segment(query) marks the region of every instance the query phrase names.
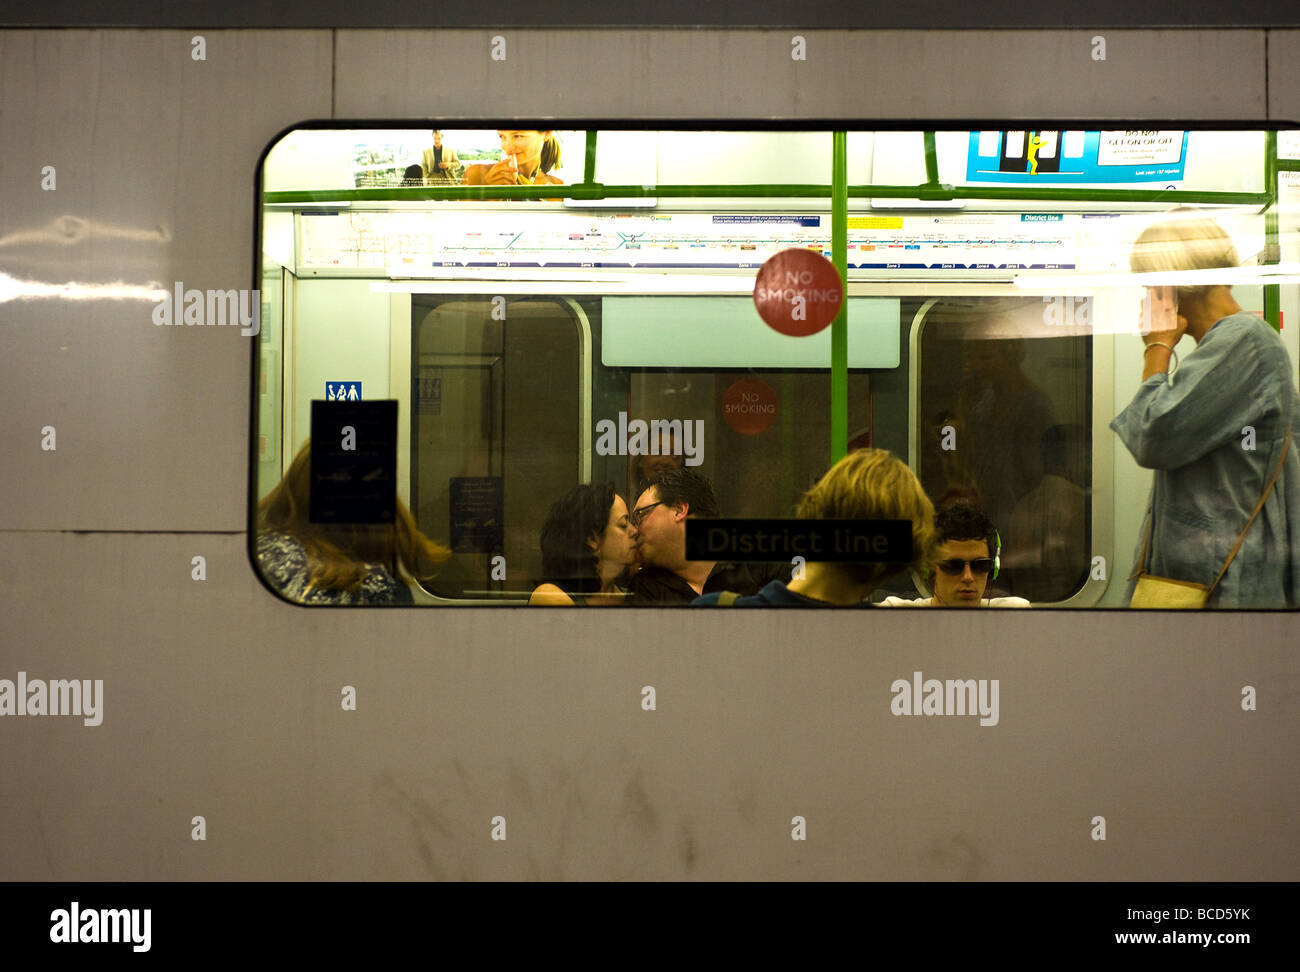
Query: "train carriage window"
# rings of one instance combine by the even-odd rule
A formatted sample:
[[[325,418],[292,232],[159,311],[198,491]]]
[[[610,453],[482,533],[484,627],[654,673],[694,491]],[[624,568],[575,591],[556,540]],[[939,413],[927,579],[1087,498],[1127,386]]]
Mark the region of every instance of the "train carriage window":
[[[1006,550],[1000,566],[999,587],[1033,602],[1065,602],[1085,585],[1092,559],[1089,494],[1091,486],[1092,355],[1088,336],[1052,336],[1043,321],[1043,301],[1038,298],[1016,299],[941,300],[927,311],[921,336],[920,417],[922,422],[920,472],[922,483],[939,508],[961,500],[983,509],[997,527]]]
[[[305,124],[268,148],[262,171],[261,333],[255,339],[250,551],[259,574],[279,596],[308,605],[689,605],[699,594],[740,594],[739,603],[846,603],[947,606],[957,589],[966,604],[1117,608],[1164,605],[1159,577],[1209,587],[1266,487],[1271,495],[1206,607],[1300,608],[1300,445],[1282,458],[1297,398],[1300,136],[1290,131],[915,130],[861,127],[841,133],[774,124],[747,130],[613,126],[603,130],[449,129],[432,120],[426,129],[382,130]],[[974,511],[989,538],[939,537],[904,570],[842,569],[794,556],[719,564],[684,560],[680,515],[791,521],[808,491],[847,452],[885,449],[912,471],[918,494],[946,525]],[[755,306],[755,274],[783,250],[811,251],[843,265],[842,317],[813,335],[793,337],[768,325]],[[393,427],[328,421],[375,400],[395,403]],[[1145,540],[1149,583],[1130,578]]]

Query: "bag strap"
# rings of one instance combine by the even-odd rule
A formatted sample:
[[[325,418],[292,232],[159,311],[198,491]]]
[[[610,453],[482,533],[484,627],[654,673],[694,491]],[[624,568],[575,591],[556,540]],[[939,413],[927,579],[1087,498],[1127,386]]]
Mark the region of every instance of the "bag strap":
[[[1145,571],[1147,563],[1147,552],[1152,533],[1155,504],[1153,486],[1151,508],[1148,515],[1147,526],[1141,552],[1128,579],[1132,580]]]
[[[1291,443],[1292,433],[1289,431],[1278,463],[1262,495],[1245,527],[1239,536],[1223,567],[1209,589],[1209,594],[1213,593],[1239,550],[1249,529],[1262,509],[1280,473]]]
[[[1244,529],[1239,536],[1223,567],[1208,590],[1207,595],[1213,593],[1239,550],[1250,528],[1269,496],[1283,465],[1291,444],[1292,432],[1289,431],[1276,467]],[[1154,522],[1154,488],[1153,499],[1142,548],[1139,558],[1129,579],[1133,579],[1146,570],[1148,549]]]

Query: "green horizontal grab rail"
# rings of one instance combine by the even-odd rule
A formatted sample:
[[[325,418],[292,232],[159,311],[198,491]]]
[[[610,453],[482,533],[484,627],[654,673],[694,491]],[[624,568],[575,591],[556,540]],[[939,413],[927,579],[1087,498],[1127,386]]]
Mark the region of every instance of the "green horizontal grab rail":
[[[388,187],[345,190],[285,190],[264,192],[264,203],[273,205],[405,201],[493,201],[566,198],[576,200],[655,198],[832,198],[831,184],[787,184],[760,186],[692,184],[650,186],[580,183],[571,185],[515,186]],[[1208,203],[1264,206],[1274,201],[1268,192],[1044,188],[871,185],[848,185],[848,198],[915,198],[923,200],[996,199],[1035,201],[1158,203]]]

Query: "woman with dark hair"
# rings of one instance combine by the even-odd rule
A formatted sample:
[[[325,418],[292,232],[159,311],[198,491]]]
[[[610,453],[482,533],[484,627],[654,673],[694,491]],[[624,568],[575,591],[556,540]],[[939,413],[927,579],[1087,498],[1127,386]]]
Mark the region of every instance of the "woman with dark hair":
[[[264,578],[288,599],[311,604],[413,604],[412,592],[403,580],[403,571],[417,581],[428,581],[452,552],[422,535],[409,509],[398,499],[395,524],[322,524],[310,522],[310,441],[306,442],[281,481],[259,505],[256,553]]]
[[[562,180],[549,173],[560,165],[560,146],[553,131],[525,130],[498,130],[504,159],[492,165],[480,164],[467,167],[463,181],[464,185],[534,185],[561,184]]]
[[[629,535],[628,512],[625,501],[616,493],[612,482],[577,485],[553,504],[540,534],[543,582],[534,591],[528,603],[546,605],[611,604],[624,602],[625,591],[622,585],[629,567],[634,561],[634,543]]]

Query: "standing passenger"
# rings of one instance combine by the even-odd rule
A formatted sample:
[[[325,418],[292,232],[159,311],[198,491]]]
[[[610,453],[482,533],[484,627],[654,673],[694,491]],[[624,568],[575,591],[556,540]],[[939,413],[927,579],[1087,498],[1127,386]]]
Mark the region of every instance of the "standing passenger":
[[[1088,529],[1089,466],[1085,431],[1080,425],[1056,425],[1046,432],[1043,439],[1043,480],[1015,506],[1008,529],[1007,545],[1011,556],[1002,556],[1002,568],[1015,570],[1015,589],[1033,601],[1061,601],[1073,595],[1087,580],[1091,558]]]
[[[1153,486],[1126,600],[1132,601],[1137,571],[1213,588],[1206,606],[1233,608],[1300,608],[1300,458],[1290,436],[1300,410],[1294,370],[1278,335],[1260,317],[1242,311],[1226,284],[1147,288],[1151,330],[1143,335],[1143,380],[1132,402],[1110,424],[1140,466],[1154,470]],[[1238,266],[1238,258],[1230,238],[1212,219],[1175,217],[1147,228],[1137,239],[1130,259],[1134,272],[1197,270]],[[1185,332],[1198,344],[1178,368],[1174,349]]]

